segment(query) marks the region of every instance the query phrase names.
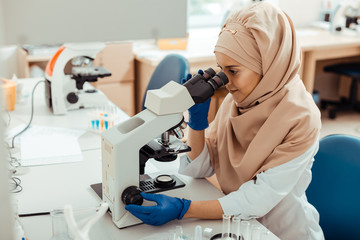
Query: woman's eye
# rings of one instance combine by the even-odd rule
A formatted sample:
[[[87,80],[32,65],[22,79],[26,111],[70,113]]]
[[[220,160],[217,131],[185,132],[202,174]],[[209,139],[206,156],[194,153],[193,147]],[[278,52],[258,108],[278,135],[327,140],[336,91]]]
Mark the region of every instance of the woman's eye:
[[[235,70],[231,70],[230,68],[229,72],[232,74],[236,74],[238,72]]]

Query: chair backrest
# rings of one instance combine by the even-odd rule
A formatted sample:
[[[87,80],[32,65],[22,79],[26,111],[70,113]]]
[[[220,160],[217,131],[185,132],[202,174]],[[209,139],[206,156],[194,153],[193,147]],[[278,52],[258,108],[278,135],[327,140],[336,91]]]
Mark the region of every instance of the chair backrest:
[[[312,170],[312,181],[306,192],[309,202],[314,205],[320,215],[320,225],[324,231],[325,239],[359,239],[360,233],[360,138],[358,137],[339,134],[340,135],[329,135],[320,140],[319,150],[315,157],[315,161]]]
[[[145,109],[144,105],[147,91],[154,89],[159,89],[171,80],[176,82],[180,84],[182,80],[186,78],[187,73],[189,73],[189,66],[188,62],[186,58],[178,54],[169,54],[160,62],[154,71],[149,82],[143,98],[142,106],[142,110]]]

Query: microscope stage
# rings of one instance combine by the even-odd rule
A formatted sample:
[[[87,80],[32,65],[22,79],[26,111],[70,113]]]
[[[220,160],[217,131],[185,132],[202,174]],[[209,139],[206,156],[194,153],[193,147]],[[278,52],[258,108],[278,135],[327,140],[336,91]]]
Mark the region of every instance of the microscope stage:
[[[179,178],[174,175],[160,175],[154,179],[151,178],[147,175],[145,174],[140,176],[140,187],[139,187],[142,192],[151,193],[157,193],[174,189],[181,188],[185,186],[185,183],[179,179]],[[160,177],[164,177],[165,176],[169,176],[172,180],[170,186],[160,186],[156,183],[156,179]],[[94,184],[90,185],[91,187],[100,198],[101,200],[102,198],[102,183],[96,183],[98,184]]]

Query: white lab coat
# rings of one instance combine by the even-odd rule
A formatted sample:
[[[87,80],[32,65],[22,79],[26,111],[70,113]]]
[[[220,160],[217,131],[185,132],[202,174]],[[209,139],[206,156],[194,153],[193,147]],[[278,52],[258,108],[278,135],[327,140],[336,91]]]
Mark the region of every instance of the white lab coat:
[[[314,160],[314,156],[318,149],[318,141],[304,153],[304,154],[286,163],[267,170],[256,175],[256,180],[251,180],[245,183],[237,190],[219,199],[219,201],[225,214],[238,216],[242,219],[246,219],[255,218],[281,239],[287,240],[320,240],[324,239],[323,233],[319,225],[319,215],[317,211],[307,200],[305,192],[311,180],[311,168]],[[208,177],[214,174],[214,170],[211,165],[209,153],[206,144],[203,150],[199,156],[192,161],[185,155],[181,156],[179,173],[197,178]]]

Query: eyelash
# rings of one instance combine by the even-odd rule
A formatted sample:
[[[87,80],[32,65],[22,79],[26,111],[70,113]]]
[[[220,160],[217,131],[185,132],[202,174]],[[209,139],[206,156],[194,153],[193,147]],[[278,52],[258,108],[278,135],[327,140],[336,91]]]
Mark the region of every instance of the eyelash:
[[[237,72],[239,71],[230,69],[228,70],[231,74],[235,75],[233,74],[239,73]],[[218,69],[219,67],[221,71],[222,69],[222,67],[218,65],[217,64]]]

